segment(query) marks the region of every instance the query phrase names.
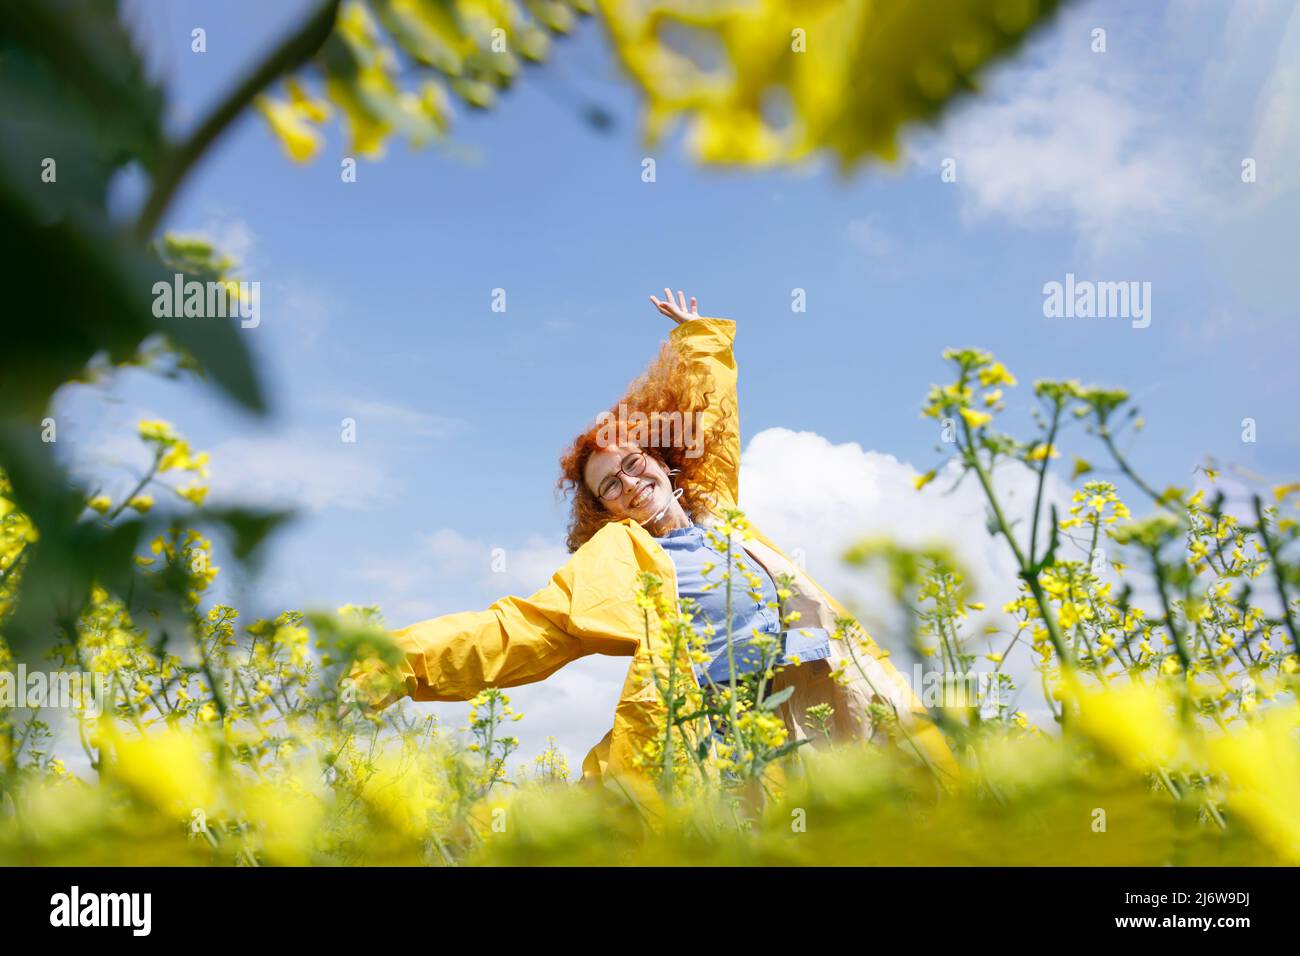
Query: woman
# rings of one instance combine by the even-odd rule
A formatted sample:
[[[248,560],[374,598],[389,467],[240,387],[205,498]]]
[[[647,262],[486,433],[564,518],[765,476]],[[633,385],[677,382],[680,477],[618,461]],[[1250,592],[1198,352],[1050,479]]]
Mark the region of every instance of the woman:
[[[703,685],[727,680],[733,665],[740,674],[761,664],[743,637],[755,630],[781,638],[785,651],[772,689],[795,688],[779,709],[792,739],[819,738],[805,711],[815,703],[832,705],[832,736],[841,739],[884,739],[872,722],[870,703],[887,702],[903,724],[908,746],[943,776],[956,773],[952,755],[905,680],[866,633],[856,628],[848,641],[833,639],[836,620],[849,614],[754,527],[744,546],[764,598],[774,597],[774,582],[786,574],[795,581],[783,609],[800,613],[798,631],[783,634],[777,615],[752,601],[733,601],[733,649],[727,660],[724,613],[705,584],[709,561],[718,562],[704,531],[737,505],[740,450],[732,321],[698,316],[696,300],[666,289],[665,301],[652,296],[650,302],[676,325],[658,357],[613,410],[576,438],[561,460],[561,487],[574,497],[567,545],[573,557],[532,597],[505,597],[484,611],[449,614],[392,632],[405,657],[400,667],[401,690],[376,701],[381,707],[405,693],[420,701],[468,700],[488,686],[507,687],[541,680],[573,660],[595,652],[634,658],[614,715],[614,725],[583,761],[583,781],[642,787],[636,759],[661,723],[665,707],[642,665],[653,666],[643,609],[636,601],[641,572],[652,572],[662,581],[665,595],[694,599],[715,628],[708,661],[692,676]]]

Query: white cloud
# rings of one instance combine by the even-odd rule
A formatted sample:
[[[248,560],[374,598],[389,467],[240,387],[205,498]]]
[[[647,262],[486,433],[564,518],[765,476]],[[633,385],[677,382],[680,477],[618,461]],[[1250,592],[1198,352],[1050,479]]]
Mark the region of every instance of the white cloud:
[[[373,443],[340,441],[339,431],[295,429],[286,432],[227,439],[211,449],[212,471],[210,484],[213,499],[268,506],[290,507],[311,512],[334,508],[360,512],[397,500],[404,486],[375,451]]]
[[[1300,154],[1300,135],[1291,119],[1300,100],[1300,74],[1295,54],[1300,45],[1300,10],[1289,0],[1241,0],[1233,4],[1170,4],[1165,12],[1094,3],[1067,9],[1025,52],[989,74],[986,90],[957,109],[936,134],[919,133],[914,158],[935,179],[941,158],[957,159],[957,184],[964,215],[975,221],[999,216],[1025,228],[1070,228],[1092,252],[1160,230],[1204,228],[1206,218],[1231,217],[1241,206],[1296,187],[1290,172]],[[1247,155],[1257,158],[1261,179],[1253,193],[1243,195],[1239,163]],[[1088,41],[1095,26],[1108,29],[1108,52],[1093,53]]]
[[[395,428],[413,437],[442,439],[452,437],[464,423],[460,420],[431,414],[394,403],[357,400],[349,401],[334,399],[331,404],[356,420],[360,426],[364,423],[374,423]]]
[[[177,229],[180,234],[201,236],[211,243],[218,254],[231,257],[236,263],[236,273],[242,278],[248,278],[252,263],[251,254],[257,243],[257,236],[247,221],[228,210],[215,210],[196,229]]]
[[[1300,11],[1291,0],[1238,0],[1234,3],[1174,3],[1161,10],[1113,4],[1081,4],[1067,8],[1024,52],[989,74],[984,91],[958,108],[937,132],[917,135],[916,162],[937,181],[940,159],[955,157],[963,214],[973,221],[1000,217],[1024,228],[1070,228],[1091,252],[1130,242],[1160,230],[1203,230],[1242,211],[1296,186],[1292,172],[1300,155],[1300,134],[1291,119],[1300,100]],[[1242,193],[1240,162],[1246,155],[1258,159],[1260,182]],[[1089,46],[1092,29],[1107,28],[1108,51],[1094,54]]]
[[[298,345],[313,348],[317,346],[328,331],[331,311],[331,305],[323,293],[314,286],[297,280],[273,283],[268,301],[269,318],[275,327],[283,327],[286,335],[291,336]]]
[[[1017,596],[1017,567],[1005,541],[990,535],[986,526],[987,507],[982,491],[972,478],[949,491],[959,473],[952,464],[919,493],[913,487],[919,471],[889,454],[865,450],[855,443],[836,445],[816,433],[773,428],[754,435],[742,456],[741,506],[752,521],[787,554],[802,549],[808,574],[839,599],[855,608],[883,644],[890,646],[889,629],[896,621],[882,588],[842,562],[844,550],[861,539],[880,536],[911,546],[939,543],[947,545],[968,571],[979,598],[986,602],[992,620],[1003,604]],[[1007,517],[1023,533],[1032,510],[1035,477],[1025,468],[1001,470],[994,482]],[[1048,719],[1031,663],[1022,645],[1005,666],[1023,692],[1018,704],[1039,724]],[[1049,479],[1044,508],[1055,502],[1063,515],[1068,495],[1061,482]],[[1009,639],[1000,635],[993,646],[1000,651]],[[989,647],[981,638],[975,645],[981,655]],[[1046,516],[1040,525],[1040,547],[1047,528]],[[978,635],[981,627],[974,619],[969,634]]]
[[[1005,542],[989,535],[986,526],[987,507],[978,485],[972,480],[947,493],[956,472],[950,467],[920,493],[913,487],[919,471],[891,455],[862,449],[857,443],[834,444],[816,433],[773,428],[754,435],[742,457],[741,506],[786,553],[797,547],[805,551],[807,571],[828,587],[853,588],[856,573],[844,568],[839,556],[860,538],[884,535],[908,545],[948,542],[975,577],[977,585],[988,590],[1014,576],[1014,565]],[[1025,470],[1022,481],[1010,472],[999,475],[998,485],[1014,516],[1029,508],[1033,477]]]
[[[894,243],[891,237],[880,225],[877,216],[873,215],[868,217],[850,222],[847,229],[850,242],[870,257],[877,257],[889,254],[894,249]]]
[[[1216,123],[1228,159],[1231,173],[1238,173],[1240,160],[1248,156],[1258,161],[1259,180],[1243,198],[1257,204],[1297,186],[1293,173],[1300,156],[1300,131],[1293,119],[1300,107],[1300,7],[1291,0],[1237,0],[1231,3],[1173,4],[1168,12],[1171,28],[1182,33],[1210,31],[1214,39],[1212,56],[1206,57],[1198,98],[1204,105],[1204,113]],[[1234,198],[1243,194],[1235,189]]]
[[[1016,70],[994,87],[995,92],[958,114],[936,145],[919,153],[926,166],[937,170],[941,157],[954,157],[964,214],[973,221],[999,215],[1022,227],[1068,227],[1093,246],[1130,236],[1134,230],[1173,225],[1189,212],[1188,202],[1195,202],[1190,148],[1164,114],[1143,109],[1141,88],[1131,75],[1086,63],[1060,53],[1049,68]]]
[[[440,613],[482,608],[504,595],[530,595],[545,585],[553,573],[570,558],[563,546],[534,535],[518,543],[471,537],[448,527],[414,536],[411,544],[395,552],[363,559],[357,577],[375,586],[369,601],[382,604],[389,625],[400,626]]]
[[[210,235],[217,249],[233,258],[245,272],[252,266],[250,257],[257,239],[247,222],[238,218],[225,218],[212,221],[205,227],[205,231]]]

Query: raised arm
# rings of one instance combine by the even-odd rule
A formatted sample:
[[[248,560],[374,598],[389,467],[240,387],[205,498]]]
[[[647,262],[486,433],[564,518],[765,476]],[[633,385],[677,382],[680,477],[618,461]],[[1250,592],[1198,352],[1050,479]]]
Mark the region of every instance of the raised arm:
[[[741,444],[740,440],[737,391],[738,372],[733,349],[735,322],[727,319],[699,316],[695,297],[691,297],[688,308],[685,296],[679,290],[675,299],[669,289],[665,289],[666,301],[650,296],[651,301],[660,312],[677,323],[670,336],[679,353],[697,373],[700,388],[710,395],[702,415],[702,433],[708,437],[703,450],[708,468],[718,480],[717,485],[723,491],[716,505],[720,508],[734,508],[737,504]],[[720,422],[724,425],[717,437],[712,437],[712,429]]]

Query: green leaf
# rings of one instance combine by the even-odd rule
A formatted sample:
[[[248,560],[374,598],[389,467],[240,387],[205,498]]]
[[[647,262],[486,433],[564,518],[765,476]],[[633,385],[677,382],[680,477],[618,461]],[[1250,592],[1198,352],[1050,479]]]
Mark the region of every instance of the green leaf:
[[[791,686],[764,698],[760,705],[760,709],[766,711],[774,711],[782,704],[791,697],[795,687]]]
[[[236,507],[223,509],[203,509],[198,516],[203,519],[216,521],[232,533],[231,550],[237,560],[247,561],[271,533],[293,516],[293,512],[286,510],[262,510]]]

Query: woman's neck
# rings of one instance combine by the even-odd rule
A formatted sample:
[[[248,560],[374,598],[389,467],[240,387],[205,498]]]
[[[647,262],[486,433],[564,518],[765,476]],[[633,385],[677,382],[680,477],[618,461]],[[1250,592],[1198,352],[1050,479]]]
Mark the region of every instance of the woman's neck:
[[[668,507],[657,520],[649,520],[644,526],[653,535],[660,536],[670,531],[692,526],[693,523],[677,500],[673,500]]]

